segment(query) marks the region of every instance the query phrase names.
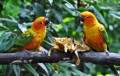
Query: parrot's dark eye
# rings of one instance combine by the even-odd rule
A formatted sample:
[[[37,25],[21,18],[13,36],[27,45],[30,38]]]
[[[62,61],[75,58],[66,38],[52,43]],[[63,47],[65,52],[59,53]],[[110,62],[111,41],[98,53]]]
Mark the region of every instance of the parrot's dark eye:
[[[86,16],[87,20],[89,17],[90,16]]]
[[[40,24],[43,24],[43,22],[40,22]]]

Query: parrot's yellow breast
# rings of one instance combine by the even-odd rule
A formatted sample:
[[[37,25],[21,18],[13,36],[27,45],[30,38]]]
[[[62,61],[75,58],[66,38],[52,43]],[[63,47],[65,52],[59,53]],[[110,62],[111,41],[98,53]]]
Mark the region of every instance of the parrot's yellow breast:
[[[85,26],[84,28],[85,36],[85,42],[89,45],[91,45],[89,46],[97,51],[105,51],[103,50],[107,49],[107,45],[104,40],[100,32],[99,27],[97,24],[96,26],[88,27]]]
[[[99,35],[99,30],[98,26],[94,26],[92,27],[84,27],[84,30],[87,35],[87,37],[91,39],[92,40],[96,39]]]
[[[35,32],[34,35],[33,39],[27,44],[24,48],[28,50],[39,50],[40,49],[40,45],[41,45],[46,35],[46,29],[43,31],[39,32]]]

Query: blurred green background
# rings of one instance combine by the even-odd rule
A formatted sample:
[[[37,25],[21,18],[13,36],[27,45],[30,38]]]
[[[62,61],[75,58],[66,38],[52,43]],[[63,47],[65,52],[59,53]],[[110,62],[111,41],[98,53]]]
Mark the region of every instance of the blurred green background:
[[[120,0],[0,0],[0,52],[10,52],[8,49],[12,47],[16,39],[16,36],[22,34],[23,30],[24,31],[32,25],[32,23],[37,17],[42,16],[48,17],[48,18],[52,23],[53,24],[49,26],[47,30],[47,35],[45,39],[45,41],[42,46],[46,49],[49,50],[50,46],[45,42],[53,43],[52,37],[68,37],[73,38],[78,40],[82,40],[83,35],[83,31],[82,26],[79,22],[79,14],[84,11],[89,11],[93,12],[96,16],[100,23],[104,24],[106,28],[109,35],[110,43],[109,42],[110,51],[112,52],[119,53],[120,51],[120,33],[119,35],[120,29]],[[114,76],[110,69],[107,66],[103,65],[97,65],[90,63],[85,63],[84,70],[84,72],[82,72],[80,66],[77,66],[74,64],[67,62],[63,61],[65,62],[59,62],[59,72],[57,72],[57,70],[54,66],[54,62],[53,64],[45,63],[46,64],[40,63],[36,64],[32,64],[12,65],[14,64],[7,65],[1,64],[0,67],[0,76],[104,76],[102,75],[109,76]],[[116,65],[116,67],[119,73],[120,71],[120,67]],[[49,46],[44,46],[47,44]]]

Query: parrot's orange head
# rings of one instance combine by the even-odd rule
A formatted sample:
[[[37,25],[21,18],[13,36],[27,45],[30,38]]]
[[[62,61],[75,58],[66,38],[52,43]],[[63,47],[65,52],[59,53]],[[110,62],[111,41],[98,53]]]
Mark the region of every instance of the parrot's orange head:
[[[47,18],[43,17],[39,17],[33,22],[32,29],[37,32],[38,32],[46,29],[46,25],[50,22],[49,21]]]
[[[80,14],[81,18],[81,19],[84,23],[85,26],[90,26],[95,25],[93,24],[97,22],[97,20],[93,13],[86,11],[84,12],[83,12]]]

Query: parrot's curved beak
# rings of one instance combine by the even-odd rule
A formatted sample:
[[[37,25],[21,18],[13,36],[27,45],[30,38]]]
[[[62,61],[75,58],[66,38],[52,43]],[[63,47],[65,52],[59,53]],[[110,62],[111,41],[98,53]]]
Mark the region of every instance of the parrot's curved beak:
[[[50,22],[47,17],[45,20],[45,25],[48,25]]]
[[[81,22],[84,22],[84,18],[80,16],[79,19]]]

